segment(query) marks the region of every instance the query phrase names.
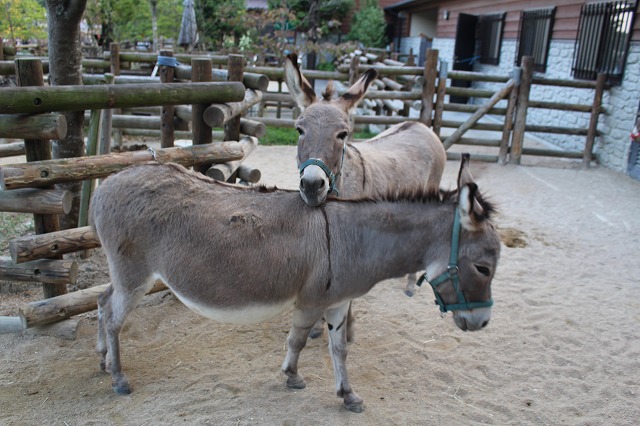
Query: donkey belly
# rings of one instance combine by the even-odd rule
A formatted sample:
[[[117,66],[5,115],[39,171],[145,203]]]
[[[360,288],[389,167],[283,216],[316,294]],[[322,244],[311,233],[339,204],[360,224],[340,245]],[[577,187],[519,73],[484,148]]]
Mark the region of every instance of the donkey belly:
[[[168,281],[158,274],[157,278],[163,281],[183,304],[200,315],[219,322],[241,324],[252,324],[268,320],[290,309],[294,306],[294,298],[282,301],[269,303],[263,303],[256,301],[252,303],[248,303],[244,306],[230,307],[226,307],[218,306],[214,303],[208,303],[193,297],[186,296],[177,289]]]

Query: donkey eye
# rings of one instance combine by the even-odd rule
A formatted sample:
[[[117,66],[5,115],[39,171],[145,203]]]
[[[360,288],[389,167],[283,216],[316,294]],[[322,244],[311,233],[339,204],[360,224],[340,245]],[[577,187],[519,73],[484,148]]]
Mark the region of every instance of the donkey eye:
[[[485,276],[489,276],[490,274],[490,269],[487,267],[479,265],[474,265],[477,271],[481,274]]]
[[[300,127],[296,127],[296,130],[299,134],[301,137],[304,133],[304,132]]]
[[[348,137],[348,131],[342,131],[344,132],[340,132],[337,136],[338,139],[343,140]]]

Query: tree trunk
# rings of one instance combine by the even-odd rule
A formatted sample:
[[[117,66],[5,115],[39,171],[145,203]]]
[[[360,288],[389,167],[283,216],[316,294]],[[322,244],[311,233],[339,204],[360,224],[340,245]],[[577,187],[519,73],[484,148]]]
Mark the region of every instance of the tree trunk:
[[[51,86],[76,85],[82,85],[81,65],[80,22],[84,12],[87,0],[46,0],[48,23],[49,51],[49,82]],[[53,141],[52,152],[53,158],[68,158],[84,156],[83,122],[84,118],[84,111],[64,112],[67,122],[67,133],[65,138]],[[73,204],[70,214],[60,217],[60,223],[62,230],[77,226],[80,196],[81,182],[60,185],[60,189],[67,189],[73,196]]]

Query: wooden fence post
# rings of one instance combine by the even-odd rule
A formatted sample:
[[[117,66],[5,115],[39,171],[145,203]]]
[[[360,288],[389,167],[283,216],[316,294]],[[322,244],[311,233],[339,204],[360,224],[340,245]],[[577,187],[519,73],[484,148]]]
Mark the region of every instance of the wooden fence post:
[[[120,52],[118,43],[111,42],[109,47],[110,51],[110,72],[114,77],[114,85],[115,83],[115,77],[120,75]],[[121,129],[113,129],[113,135],[114,145],[120,147],[122,146],[122,133]],[[111,115],[120,113],[119,109],[114,109],[116,110],[111,110]],[[103,144],[100,149],[106,149]],[[111,148],[110,143],[109,148],[109,153]],[[109,118],[109,127],[111,127],[110,122]]]
[[[44,82],[42,64],[40,60],[35,58],[15,59],[15,66],[18,86],[44,86]],[[49,140],[25,140],[25,149],[27,162],[50,160],[52,159],[52,154]],[[43,234],[60,230],[60,224],[58,215],[46,215],[34,214],[34,226],[36,234]],[[66,284],[62,283],[55,284],[43,284],[43,290],[44,298],[48,298],[68,293],[67,292]],[[45,189],[54,189],[53,184],[42,188]],[[53,258],[62,259],[61,255]]]
[[[601,72],[597,77],[593,103],[592,105],[590,119],[582,164],[584,168],[588,168],[590,166],[597,129],[598,119],[602,101],[603,94],[605,87],[607,75]]]
[[[161,147],[166,148],[173,147],[175,138],[174,127],[174,105],[163,105],[161,115]],[[159,67],[161,83],[172,83],[174,78],[174,66],[168,65],[162,65]],[[173,50],[159,50],[159,56],[166,57],[173,57]]]
[[[433,126],[433,130],[439,137],[442,124],[442,120],[444,107],[444,103],[446,91],[446,87],[448,70],[448,63],[445,61],[440,61],[440,69],[438,75],[438,82],[436,90],[436,98],[434,116]]]
[[[349,69],[349,87],[353,86],[357,80],[359,76],[359,69],[358,69],[360,61],[360,57],[356,55],[352,58]]]
[[[502,165],[506,164],[508,151],[509,151],[509,143],[512,133],[514,117],[513,117],[517,100],[517,98],[521,82],[522,72],[521,68],[515,67],[512,72],[512,77],[516,85],[512,89],[509,95],[507,107],[505,114],[505,121],[499,150],[498,163]]]
[[[194,145],[211,143],[213,140],[212,129],[204,120],[204,112],[212,103],[205,104],[196,104],[192,106],[192,113],[191,117],[193,138]],[[193,58],[191,63],[192,67],[192,75],[191,80],[194,82],[209,82],[213,80],[212,71],[212,62],[210,58],[202,57],[204,58]],[[198,172],[205,173],[211,165],[205,164],[194,167]]]
[[[244,55],[236,55],[230,54],[228,58],[228,81],[242,81],[244,70]],[[224,126],[225,137],[224,138],[225,141],[238,141],[240,138],[240,117],[239,116],[229,120]]]
[[[0,35],[0,61],[3,60],[4,60],[4,42],[2,37]]]
[[[527,113],[534,69],[534,57],[526,56],[522,58],[522,69],[521,82],[517,98],[516,112],[512,136],[512,140],[511,151],[509,157],[509,164],[520,164],[522,154]]]
[[[436,89],[435,86],[437,74],[438,50],[432,49],[428,49],[424,69],[424,78],[425,80],[422,93],[422,106],[420,114],[420,121],[429,127],[433,126],[432,125],[433,100]]]

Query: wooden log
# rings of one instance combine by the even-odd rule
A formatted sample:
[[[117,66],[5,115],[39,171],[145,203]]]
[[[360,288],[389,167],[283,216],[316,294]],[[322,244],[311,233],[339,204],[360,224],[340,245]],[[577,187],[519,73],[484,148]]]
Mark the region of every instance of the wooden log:
[[[60,338],[68,340],[75,340],[76,338],[77,330],[82,320],[81,318],[72,318],[55,323],[38,326],[27,329],[28,334],[39,336],[48,336]]]
[[[438,75],[438,79],[436,87],[436,98],[434,112],[434,118],[432,128],[436,135],[440,136],[440,133],[444,108],[444,103],[446,91],[446,87],[448,70],[448,63],[445,61],[441,61],[439,70]]]
[[[120,75],[120,54],[119,43],[111,42],[109,46],[110,58],[109,56],[110,68],[110,72],[115,76]]]
[[[27,326],[25,319],[22,317],[4,316],[0,316],[0,334],[17,333],[26,330]]]
[[[427,51],[427,56],[424,67],[424,76],[425,82],[422,93],[422,108],[420,114],[420,121],[428,127],[432,127],[432,120],[434,96],[436,91],[437,65],[439,50],[429,49]]]
[[[354,57],[351,62],[349,68],[349,86],[353,86],[356,82],[358,79],[360,74],[358,70],[358,68],[360,60],[358,56],[354,56]]]
[[[507,157],[509,150],[509,143],[512,133],[514,118],[514,114],[516,106],[520,83],[521,83],[521,68],[515,67],[513,71],[513,78],[516,84],[512,89],[509,95],[503,131],[502,132],[498,157],[498,163],[504,165],[507,161]]]
[[[22,306],[19,313],[20,317],[27,327],[32,327],[57,322],[85,312],[91,311],[97,308],[97,297],[108,288],[110,284],[106,284],[78,291],[61,296],[29,303]],[[151,294],[160,291],[168,289],[162,282],[157,281],[147,294]]]
[[[73,260],[55,259],[45,259],[19,263],[14,263],[11,258],[5,257],[0,257],[0,280],[10,281],[33,282],[52,284],[76,284],[78,276],[78,266],[77,262]]]
[[[416,100],[421,99],[422,94],[421,91],[394,91],[376,90],[372,90],[367,92],[365,96],[366,99],[378,99],[385,100],[383,99],[402,100]]]
[[[175,138],[174,133],[175,129],[174,124],[174,105],[170,104],[162,104],[161,109],[161,148],[168,148],[173,147]],[[160,65],[159,70],[161,83],[173,83],[174,77],[174,66]],[[159,56],[173,57],[173,50],[159,50]]]
[[[12,261],[16,264],[20,264],[29,261],[48,258],[54,255],[59,255],[73,252],[85,249],[90,249],[100,247],[100,242],[90,226],[86,226],[79,228],[73,228],[45,234],[27,236],[14,239],[9,241],[9,250]]]
[[[589,168],[592,159],[593,148],[597,131],[597,127],[600,108],[602,101],[607,75],[601,72],[597,77],[596,85],[589,123],[582,164],[584,168]]]
[[[403,85],[387,77],[383,77],[381,80],[385,83],[385,87],[389,88],[392,90],[397,91],[401,91],[405,88],[404,87]]]
[[[225,123],[234,118],[239,116],[254,105],[260,102],[262,98],[262,92],[258,92],[251,90],[247,90],[243,101],[224,104],[218,104],[212,105],[206,109],[203,116],[206,123],[213,128],[214,127],[220,127]]]
[[[70,192],[65,190],[45,189],[35,189],[28,188],[9,191],[0,191],[0,211],[5,212],[31,213],[46,214],[68,214],[71,209],[72,203],[72,196]]]
[[[23,86],[37,86],[32,89],[42,90],[44,85],[43,70],[41,61],[37,59],[16,59],[15,65],[17,80],[21,90],[31,89]],[[38,163],[42,161],[49,161],[52,157],[51,145],[48,139],[25,139],[25,151],[27,164]],[[42,234],[61,230],[59,216],[55,214],[34,214],[34,229],[36,234]],[[67,289],[65,283],[43,283],[43,296],[46,298],[57,296],[67,293]],[[51,184],[41,186],[45,189],[54,189]],[[6,93],[3,89],[2,93]]]
[[[521,158],[525,132],[526,128],[526,119],[529,100],[534,69],[534,62],[533,57],[526,56],[522,58],[522,70],[520,86],[518,93],[515,117],[514,121],[511,145],[509,159],[509,163],[514,164],[519,164]]]
[[[264,91],[268,90],[269,81],[269,77],[263,74],[247,72],[243,74],[242,81],[245,87],[249,89]],[[180,65],[176,67],[175,74],[176,78],[183,80],[193,80],[192,75],[192,68],[196,59],[200,60],[205,59],[210,60],[209,56],[205,58],[192,58],[192,67],[188,66]],[[212,69],[212,81],[228,81],[228,70]]]
[[[257,138],[253,137],[244,137],[239,142],[243,149],[244,155],[242,159],[214,165],[206,171],[206,175],[216,180],[225,182],[230,178],[231,178],[241,164],[255,148],[259,142]]]
[[[494,94],[494,96],[484,105],[476,111],[473,115],[469,117],[465,123],[461,126],[443,142],[444,148],[448,149],[461,138],[463,134],[477,123],[487,112],[490,109],[497,103],[510,93],[512,89],[515,85],[515,81],[513,79],[508,81],[504,87]]]
[[[212,104],[208,101],[207,103],[195,104],[191,107],[192,113],[190,119],[192,124],[193,142],[194,145],[211,143],[213,141],[212,132],[212,127],[207,124],[204,118],[205,111]],[[194,58],[192,61],[192,75],[193,81],[200,82],[212,81],[212,64],[210,59],[206,58]],[[204,174],[211,164],[202,164],[196,167],[196,170]]]
[[[67,123],[65,115],[54,113],[46,113],[48,114],[26,115],[0,115],[0,138],[40,139],[53,139],[58,140],[62,139],[66,136],[67,128]]]
[[[269,117],[252,117],[253,120],[261,122],[268,126],[279,127],[287,127],[291,128],[295,127],[295,120],[291,119],[285,119]],[[358,116],[354,117],[357,118]]]
[[[24,142],[14,142],[12,143],[4,144],[0,144],[0,157],[11,157],[16,156],[25,155],[25,147]]]
[[[266,134],[266,126],[265,124],[251,119],[241,118],[240,123],[240,133],[258,138],[263,138]]]
[[[244,56],[240,55],[234,55],[230,54],[227,67],[228,71],[228,77],[229,81],[242,81],[244,70]],[[235,114],[224,122],[224,140],[240,140],[240,114],[249,108],[247,107],[241,109],[239,114]],[[244,98],[246,100],[246,93]]]
[[[448,86],[445,92],[449,95],[470,97],[481,98],[490,98],[495,92],[492,90],[471,88],[457,87]],[[447,76],[452,79],[451,75]]]
[[[176,105],[209,102],[221,103],[243,101],[245,89],[241,82],[209,82],[207,83],[186,83],[135,85],[58,86],[7,88],[0,90],[0,114],[40,113],[54,111],[70,111],[160,105],[168,103]]]
[[[364,72],[369,69],[374,69],[381,75],[389,76],[404,75],[415,75],[419,76],[423,74],[423,67],[394,66],[378,65],[361,64],[358,68],[360,72]],[[343,65],[338,66],[338,71],[342,72],[346,72],[349,66]],[[307,75],[307,70],[305,70],[305,75]]]
[[[21,164],[15,164],[0,166],[0,188],[5,190],[29,187],[37,187],[54,183],[67,182],[89,179],[103,178],[128,166],[154,160],[162,163],[175,162],[187,167],[208,162],[220,163],[239,159],[243,157],[242,147],[236,142],[217,142],[211,144],[163,149],[159,149],[153,152],[149,150],[109,154],[100,156],[60,159]]]
[[[111,117],[111,124],[112,128],[123,129],[154,129],[161,130],[164,123],[163,122],[161,116],[145,116],[135,115],[113,114]],[[189,130],[189,123],[177,117],[172,117],[175,130],[185,131]],[[84,121],[85,125],[89,125],[90,121],[90,114],[85,112]]]
[[[261,178],[261,174],[260,170],[256,169],[244,164],[240,164],[238,167],[237,172],[238,179],[246,182],[253,183],[258,183]]]

